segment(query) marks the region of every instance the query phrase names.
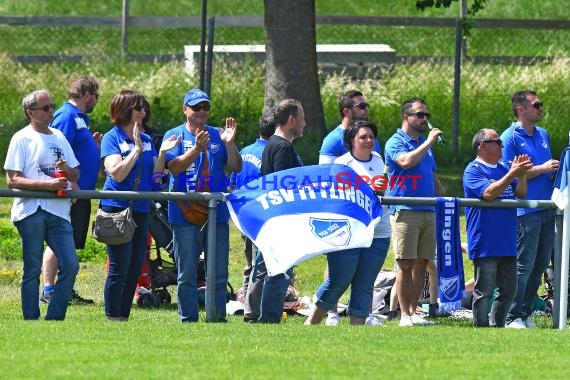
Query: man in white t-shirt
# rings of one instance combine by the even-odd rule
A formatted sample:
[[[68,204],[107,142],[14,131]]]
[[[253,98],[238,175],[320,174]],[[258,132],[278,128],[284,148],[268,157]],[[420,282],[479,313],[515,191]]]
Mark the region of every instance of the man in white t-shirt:
[[[52,299],[47,308],[45,320],[64,320],[79,266],[73,238],[73,231],[70,221],[70,198],[25,198],[14,198],[11,217],[21,237],[24,268],[21,287],[22,309],[24,320],[38,320],[41,314],[38,301],[44,242],[55,250],[59,265],[58,277]],[[55,192],[59,193],[66,190],[71,182],[76,182],[79,177],[78,162],[69,143],[60,131],[49,127],[55,107],[47,90],[37,90],[23,97],[22,108],[30,124],[15,133],[10,142],[4,167],[7,177],[7,186],[12,189]],[[63,176],[55,174],[63,171]]]

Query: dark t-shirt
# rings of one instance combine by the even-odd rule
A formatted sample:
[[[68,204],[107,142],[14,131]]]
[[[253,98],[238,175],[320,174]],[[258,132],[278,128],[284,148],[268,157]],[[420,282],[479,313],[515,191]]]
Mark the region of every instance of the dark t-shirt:
[[[292,143],[279,136],[273,135],[270,138],[263,152],[262,160],[261,173],[262,176],[268,174],[287,169],[303,166],[303,164],[300,158],[296,152]]]

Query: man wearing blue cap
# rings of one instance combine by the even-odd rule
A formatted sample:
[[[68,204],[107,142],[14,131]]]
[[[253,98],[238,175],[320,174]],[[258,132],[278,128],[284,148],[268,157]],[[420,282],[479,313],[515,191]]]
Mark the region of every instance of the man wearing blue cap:
[[[242,160],[237,148],[234,144],[237,126],[236,120],[232,117],[225,118],[225,132],[219,133],[217,129],[207,124],[211,103],[208,94],[198,89],[192,89],[184,97],[183,111],[186,117],[185,123],[166,132],[163,139],[168,139],[171,135],[182,136],[182,143],[167,153],[166,162],[171,175],[170,190],[181,192],[198,192],[202,191],[223,192],[228,190],[229,180],[225,177],[224,165],[227,165],[229,171],[237,172],[241,170]],[[213,225],[199,218],[207,210],[204,204],[196,206],[197,201],[184,202],[171,200],[168,207],[169,221],[173,228],[174,252],[178,273],[178,285],[177,292],[179,317],[181,322],[198,322],[197,271],[199,256],[207,247],[207,230],[215,225],[217,237],[216,244],[215,302],[217,319],[225,320],[226,288],[228,276],[229,240],[229,213],[225,203],[219,203],[217,209],[217,219]]]

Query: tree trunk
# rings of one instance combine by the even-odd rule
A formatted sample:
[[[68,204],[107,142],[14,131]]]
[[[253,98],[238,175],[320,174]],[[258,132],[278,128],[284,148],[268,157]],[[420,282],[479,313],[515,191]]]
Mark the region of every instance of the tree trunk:
[[[315,15],[315,0],[264,0],[265,10],[266,52],[265,105],[265,111],[271,110],[278,101],[287,98],[295,98],[302,102],[306,115],[307,129],[302,144],[320,144],[326,130],[321,99],[317,65]],[[313,161],[314,157],[304,157],[305,160]]]

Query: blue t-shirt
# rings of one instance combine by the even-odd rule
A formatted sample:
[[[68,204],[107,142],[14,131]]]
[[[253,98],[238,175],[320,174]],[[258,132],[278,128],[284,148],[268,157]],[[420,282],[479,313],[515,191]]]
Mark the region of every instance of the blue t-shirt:
[[[196,186],[200,181],[208,183],[212,192],[228,192],[229,180],[225,174],[224,167],[228,160],[228,155],[225,145],[221,139],[220,134],[216,128],[209,126],[204,126],[209,134],[210,140],[208,147],[208,158],[210,174],[208,178],[203,178],[199,176],[204,160],[204,154],[200,153],[187,169],[177,175],[170,174],[170,191],[181,192],[192,192],[196,190]],[[166,153],[166,158],[167,168],[169,162],[173,159],[183,154],[194,147],[195,143],[195,136],[186,127],[185,123],[166,132],[163,139],[167,140],[171,135],[182,136],[182,142]],[[169,222],[173,224],[182,225],[190,223],[185,219],[181,210],[176,201],[170,200],[168,210]],[[229,220],[229,212],[225,202],[219,202],[217,209],[217,222],[224,222]]]
[[[125,179],[121,182],[115,182],[107,172],[103,190],[109,191],[132,191],[134,188],[135,181],[140,171],[140,182],[136,191],[152,191],[152,179],[154,164],[154,158],[157,154],[150,136],[142,133],[141,138],[143,145],[142,160],[140,155],[132,169]],[[121,127],[115,125],[110,131],[104,134],[101,143],[101,158],[103,159],[110,155],[119,154],[124,159],[134,148],[134,141],[127,136]],[[128,207],[130,201],[127,199],[101,199],[101,205],[119,207],[124,209]],[[148,213],[150,210],[150,200],[133,200],[133,211]]]
[[[76,157],[80,164],[79,168],[80,174],[78,185],[81,190],[91,190],[95,189],[100,167],[100,160],[95,158],[99,157],[99,148],[96,143],[89,128],[89,119],[87,115],[83,113],[73,104],[66,102],[54,113],[54,119],[51,124],[51,127],[58,129],[62,132],[70,144]]]
[[[345,130],[342,125],[339,125],[325,136],[319,154],[321,156],[328,156],[329,159],[327,163],[330,162],[332,163],[336,158],[341,156],[348,152],[348,150],[344,144],[344,134]],[[377,139],[375,139],[374,144],[374,149],[372,149],[381,155],[381,150],[380,145]],[[321,162],[320,158],[318,162]]]
[[[533,165],[540,165],[552,158],[548,131],[536,125],[532,136],[528,135],[525,129],[515,121],[511,126],[502,133],[501,138],[503,143],[502,156],[502,160],[507,161],[512,161],[514,157],[523,154],[529,154]],[[526,199],[531,200],[550,200],[554,186],[555,172],[551,173],[545,173],[528,180],[528,187]],[[516,210],[519,216],[529,213],[542,211],[541,208],[530,209],[520,208]]]
[[[465,207],[466,222],[469,258],[474,259],[489,257],[499,257],[516,256],[517,220],[516,210],[509,208],[489,208]],[[483,193],[490,184],[504,177],[509,171],[508,165],[501,161],[494,167],[475,160],[467,165],[463,177],[464,197],[482,199]],[[516,178],[496,199],[515,199]]]
[[[433,174],[437,169],[434,155],[431,146],[419,163],[415,166],[407,170],[402,169],[396,162],[397,158],[402,154],[408,153],[417,149],[426,139],[420,135],[417,141],[412,139],[400,128],[390,138],[387,142],[385,148],[385,161],[389,168],[388,175],[390,183],[390,187],[386,193],[387,196],[396,197],[435,197],[434,178]],[[435,211],[435,206],[392,205],[389,207],[391,215],[402,209],[411,210],[422,210]]]
[[[237,189],[247,183],[260,177],[263,151],[267,144],[267,140],[261,139],[256,139],[256,141],[252,144],[243,148],[240,152],[242,159],[242,170],[238,173],[232,173],[230,181],[233,186]]]

